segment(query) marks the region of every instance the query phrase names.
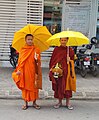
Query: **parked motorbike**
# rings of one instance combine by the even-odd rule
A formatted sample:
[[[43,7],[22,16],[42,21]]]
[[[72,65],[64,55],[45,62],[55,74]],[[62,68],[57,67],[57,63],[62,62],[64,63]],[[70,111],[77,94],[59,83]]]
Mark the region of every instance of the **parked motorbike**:
[[[11,66],[12,64],[13,68],[17,68],[16,67],[18,60],[19,53],[11,46],[13,45],[10,45],[10,57],[9,55],[10,59],[9,59]]]
[[[86,48],[91,51],[90,57],[91,55],[91,61],[90,70],[93,76],[97,76],[98,75],[98,71],[99,61],[99,53],[93,53],[95,52],[91,50],[94,45],[94,48],[96,43],[97,45],[97,41],[96,37],[93,37],[91,40],[91,44],[87,45]]]
[[[88,71],[90,70],[93,76],[97,76],[98,72],[99,64],[99,53],[95,53],[92,51],[92,47],[97,43],[97,40],[94,36],[91,40],[91,44],[88,45],[84,48],[79,50],[79,52],[77,54],[78,60],[77,58],[76,63],[77,65],[75,67],[76,71],[78,69],[79,70],[82,77],[85,77]]]
[[[78,54],[77,52],[77,59],[75,61],[75,70],[80,72],[81,76],[84,77],[86,76],[89,69],[90,63],[91,58],[89,54],[85,54],[83,53],[87,50],[85,49],[80,49]]]
[[[91,56],[91,65],[90,69],[93,76],[97,76],[98,74],[99,62],[99,53],[92,53]]]

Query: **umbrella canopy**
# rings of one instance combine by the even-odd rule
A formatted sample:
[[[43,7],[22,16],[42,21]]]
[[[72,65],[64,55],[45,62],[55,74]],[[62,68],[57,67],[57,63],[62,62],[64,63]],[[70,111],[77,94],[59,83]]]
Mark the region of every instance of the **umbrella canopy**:
[[[66,45],[67,46],[80,46],[84,44],[89,44],[89,40],[86,36],[79,32],[73,31],[62,31],[62,32],[54,34],[54,35],[47,40],[47,42],[48,42],[50,46],[60,46],[60,40],[59,42],[60,38],[63,38],[68,37],[69,39]]]
[[[25,45],[25,36],[28,34],[32,34],[34,37],[33,41],[34,45],[38,46],[40,48],[41,52],[47,50],[49,47],[48,43],[45,41],[52,36],[51,34],[46,27],[47,26],[37,26],[32,24],[28,24],[28,25],[19,30],[20,31],[15,32],[13,41],[12,42],[12,47],[14,48],[19,52],[21,48]]]

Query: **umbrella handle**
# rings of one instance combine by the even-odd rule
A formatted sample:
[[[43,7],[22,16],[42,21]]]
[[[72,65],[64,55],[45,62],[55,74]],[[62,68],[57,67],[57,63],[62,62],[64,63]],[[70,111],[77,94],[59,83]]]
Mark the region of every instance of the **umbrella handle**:
[[[69,53],[69,47],[67,47],[67,63],[68,65],[70,60]]]
[[[67,64],[69,64],[70,58],[68,55],[67,60]]]

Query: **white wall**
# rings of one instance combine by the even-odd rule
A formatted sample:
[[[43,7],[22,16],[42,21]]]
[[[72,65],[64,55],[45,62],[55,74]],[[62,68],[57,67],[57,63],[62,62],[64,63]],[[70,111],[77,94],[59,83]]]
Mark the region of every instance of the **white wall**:
[[[89,38],[95,37],[96,35],[96,29],[97,23],[97,19],[98,15],[97,17],[98,13],[97,15],[98,9],[98,0],[92,0],[91,11],[90,23],[89,28]]]
[[[96,30],[97,14],[98,4],[98,0],[82,0],[79,2],[78,2],[75,0],[68,1],[64,0],[63,4],[62,17],[62,30],[66,30],[68,28],[71,30],[79,31],[81,32],[90,38],[94,36],[96,36]]]

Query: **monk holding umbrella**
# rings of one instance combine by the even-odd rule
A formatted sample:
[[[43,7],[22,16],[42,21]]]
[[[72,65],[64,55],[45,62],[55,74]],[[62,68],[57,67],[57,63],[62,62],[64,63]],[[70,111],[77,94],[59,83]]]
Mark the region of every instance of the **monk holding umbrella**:
[[[46,27],[42,26],[37,26],[30,24],[20,30],[15,33],[13,43],[12,41],[12,45],[19,53],[19,55],[18,64],[15,70],[12,74],[12,78],[13,78],[17,86],[22,92],[22,97],[25,103],[24,104],[22,107],[23,110],[26,110],[28,107],[28,102],[32,101],[33,103],[33,107],[36,109],[40,109],[40,107],[41,106],[37,105],[36,100],[39,98],[38,93],[39,93],[39,89],[42,89],[42,77],[41,64],[41,60],[40,53],[43,51],[47,50],[49,46],[48,45],[46,42],[46,41],[51,35],[47,29]]]
[[[89,43],[89,39],[81,33],[80,32],[70,31],[65,31],[55,34],[46,41],[51,45],[49,46],[56,46],[53,51],[52,56],[50,60],[49,66],[50,70],[49,75],[50,79],[52,82],[52,88],[54,92],[54,97],[58,99],[58,103],[54,106],[54,108],[58,108],[62,106],[62,101],[65,97],[66,99],[66,108],[70,109],[68,110],[73,110],[73,107],[70,102],[70,98],[72,97],[72,91],[76,92],[76,77],[74,67],[74,52],[72,48],[69,46],[79,46],[83,44],[87,44]]]

